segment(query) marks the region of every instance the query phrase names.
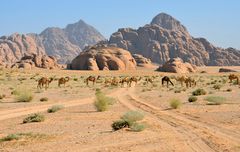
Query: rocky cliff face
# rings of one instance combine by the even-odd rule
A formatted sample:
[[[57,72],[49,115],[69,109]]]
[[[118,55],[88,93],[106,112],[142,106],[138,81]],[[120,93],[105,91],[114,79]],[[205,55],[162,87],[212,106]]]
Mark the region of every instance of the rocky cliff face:
[[[12,64],[19,60],[26,54],[31,54],[33,53],[37,55],[41,55],[45,54],[53,56],[57,59],[59,63],[64,63],[69,62],[80,53],[83,48],[88,45],[93,45],[100,41],[105,40],[105,38],[95,29],[81,20],[74,24],[69,24],[65,29],[57,28],[48,28],[44,30],[41,34],[14,34],[10,36],[2,36],[0,39],[0,62],[7,64]]]
[[[141,54],[146,57],[151,59],[153,62],[163,64],[171,58],[175,58],[177,57],[182,58],[184,62],[188,62],[192,64],[200,66],[204,65],[215,66],[240,65],[240,51],[232,48],[225,49],[213,46],[210,42],[203,38],[194,38],[190,35],[185,27],[178,21],[169,15],[162,13],[153,18],[152,23],[139,28],[140,29],[123,28],[112,34],[109,41],[109,44],[117,46],[127,50],[134,54]]]

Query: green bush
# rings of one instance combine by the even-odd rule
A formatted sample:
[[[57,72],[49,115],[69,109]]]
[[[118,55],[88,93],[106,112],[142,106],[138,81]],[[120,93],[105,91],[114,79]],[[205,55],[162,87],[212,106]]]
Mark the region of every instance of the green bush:
[[[135,123],[130,126],[130,127],[132,131],[138,132],[143,131],[146,127],[146,125],[142,123]]]
[[[41,122],[45,120],[45,119],[44,115],[36,113],[34,114],[32,114],[27,117],[24,119],[23,118],[23,123],[28,123],[37,122]]]
[[[226,100],[226,98],[225,97],[217,96],[209,96],[204,99],[209,102],[206,104],[211,105],[219,105],[223,104]]]
[[[53,106],[46,111],[49,113],[54,113],[64,108],[64,106],[62,105],[55,105]]]
[[[42,97],[44,98],[40,98],[41,103],[42,102],[44,102],[48,101],[48,98],[47,97]]]
[[[122,120],[119,120],[112,123],[114,124],[111,125],[114,131],[120,130],[120,129],[124,128],[129,127],[128,121],[127,123],[126,121],[121,119]]]
[[[188,98],[188,101],[191,102],[196,102],[197,101],[197,97],[196,96],[192,96]]]
[[[114,104],[115,103],[115,99],[110,97],[107,97],[103,92],[102,94],[101,90],[96,90],[95,96],[96,94],[96,99],[94,104],[98,112],[99,110],[100,112],[108,110],[109,106]]]
[[[9,141],[15,140],[19,140],[20,138],[21,137],[17,134],[11,134],[7,135],[7,136],[0,139],[0,142]]]
[[[180,107],[181,103],[182,102],[178,99],[172,99],[170,102],[170,104],[171,108],[176,109]]]
[[[220,84],[216,84],[212,87],[216,90],[220,90],[222,86]]]
[[[130,111],[126,113],[121,117],[121,119],[120,120],[113,122],[112,127],[114,131],[124,128],[126,128],[126,127],[131,129],[131,131],[135,131],[137,132],[142,131],[147,127],[143,124],[137,122],[143,120],[144,116],[145,115],[141,112],[137,111]]]
[[[128,122],[128,123],[130,126],[134,123],[138,121],[140,121],[144,118],[144,114],[142,112],[136,111],[130,111],[126,113],[120,118],[122,119],[127,122]]]
[[[14,92],[17,103],[18,102],[31,102],[33,98],[33,95],[31,91],[29,90],[16,90],[15,94]]]
[[[206,95],[208,93],[203,89],[198,89],[192,92],[193,97],[194,96]]]

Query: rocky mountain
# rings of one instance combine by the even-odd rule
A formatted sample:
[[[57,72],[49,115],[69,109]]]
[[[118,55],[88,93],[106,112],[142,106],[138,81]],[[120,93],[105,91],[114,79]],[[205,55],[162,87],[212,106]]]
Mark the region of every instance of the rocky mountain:
[[[69,62],[80,53],[83,48],[89,45],[93,45],[101,41],[106,40],[96,29],[89,25],[84,22],[85,21],[80,20],[79,22],[72,24],[67,25],[64,29],[54,27],[45,29],[44,31],[39,34],[20,34],[16,33],[10,36],[4,36],[0,37],[0,63],[8,64],[12,64],[18,61],[26,54],[31,54],[33,53],[37,55],[42,55],[46,54],[52,56],[53,56],[57,59],[59,63],[64,63]]]
[[[151,23],[137,29],[127,28],[123,28],[112,34],[109,41],[109,44],[115,46],[128,50],[133,54],[140,54],[145,57],[149,58],[156,63],[163,64],[171,58],[181,58],[184,62],[188,62],[192,64],[200,66],[204,65],[213,66],[224,66],[240,65],[240,51],[235,49],[231,48],[226,49],[217,47],[213,45],[204,38],[196,38],[192,37],[184,26],[177,20],[169,15],[164,13],[161,13],[155,17],[154,17]]]

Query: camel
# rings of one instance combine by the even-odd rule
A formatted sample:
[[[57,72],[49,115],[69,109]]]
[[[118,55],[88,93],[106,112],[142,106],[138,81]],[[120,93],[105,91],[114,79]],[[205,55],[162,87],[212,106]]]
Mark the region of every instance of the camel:
[[[101,78],[100,77],[99,75],[97,78],[94,76],[90,76],[88,77],[87,77],[85,81],[87,86],[89,85],[89,81],[92,81],[93,82],[93,86],[94,86],[96,81]]]
[[[138,78],[134,76],[129,79],[130,82],[129,83],[130,88],[131,87],[133,82],[135,82],[136,85],[137,83],[137,82],[141,80],[141,76],[138,80]]]
[[[196,86],[196,82],[193,78],[189,77],[187,78],[186,78],[185,82],[187,89],[189,87]]]
[[[164,76],[162,79],[162,86],[164,86],[164,82],[167,82],[167,87],[168,89],[169,81],[174,87],[174,84],[173,84],[168,76]]]
[[[174,78],[177,79],[175,80],[181,83],[181,86],[183,86],[183,83],[187,83],[185,82],[187,78],[184,76],[180,76],[182,77],[178,77]]]
[[[230,74],[228,78],[229,78],[231,84],[232,82],[232,81],[236,79],[237,83],[238,84],[239,84],[239,80],[238,76],[234,74]]]
[[[153,78],[147,77],[145,80],[147,84],[149,83],[153,84]]]
[[[120,82],[122,87],[124,86],[124,82],[125,84],[126,82],[128,87],[130,82],[130,77],[125,77],[120,80]]]
[[[111,85],[118,86],[119,82],[120,84],[120,79],[118,77],[114,77],[111,82]]]
[[[42,89],[45,85],[45,90],[48,90],[46,89],[50,86],[49,85],[53,80],[53,78],[47,79],[49,78],[43,77],[42,78],[38,80],[38,83],[37,88],[38,88]]]
[[[61,84],[65,85],[63,86],[65,87],[66,82],[67,82],[71,79],[69,77],[65,77],[64,79],[63,77],[59,79],[58,82],[58,87],[61,87]]]
[[[109,86],[107,85],[112,83],[112,79],[110,78],[105,78],[104,84],[106,85],[104,86]]]

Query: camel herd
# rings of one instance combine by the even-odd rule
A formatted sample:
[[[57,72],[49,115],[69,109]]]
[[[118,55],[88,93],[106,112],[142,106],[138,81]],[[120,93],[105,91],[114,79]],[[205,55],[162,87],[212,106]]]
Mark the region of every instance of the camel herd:
[[[89,76],[83,80],[85,82],[87,86],[89,86],[89,82],[92,82],[93,87],[98,80],[103,80],[104,85],[107,86],[111,85],[112,86],[116,86],[121,85],[122,88],[125,84],[129,87],[131,87],[133,83],[134,84],[136,85],[138,82],[142,80],[148,84],[150,83],[153,84],[155,78],[156,80],[157,76],[151,76],[153,77],[148,76],[144,77],[130,76],[122,76],[116,77],[118,76],[113,77],[93,76]],[[181,86],[184,86],[184,82],[187,88],[191,87],[195,87],[197,85],[197,81],[194,78],[190,77],[182,76],[178,76],[180,77],[176,77],[172,78],[174,79],[178,82],[180,82]],[[38,80],[38,83],[37,88],[43,89],[42,88],[44,87],[46,90],[49,86],[49,85],[53,80],[53,78],[49,78],[43,77],[42,78]],[[167,84],[167,89],[169,86],[170,83],[173,87],[174,85],[169,76],[165,76],[161,79],[162,85],[162,86],[166,86],[164,85]],[[70,81],[70,77],[60,77],[62,78],[58,79],[58,87],[61,87],[63,84],[65,88],[65,85],[66,83]],[[236,80],[237,84],[239,84],[239,78],[238,76],[234,74],[230,74],[228,77],[228,78],[232,84],[233,80]]]

